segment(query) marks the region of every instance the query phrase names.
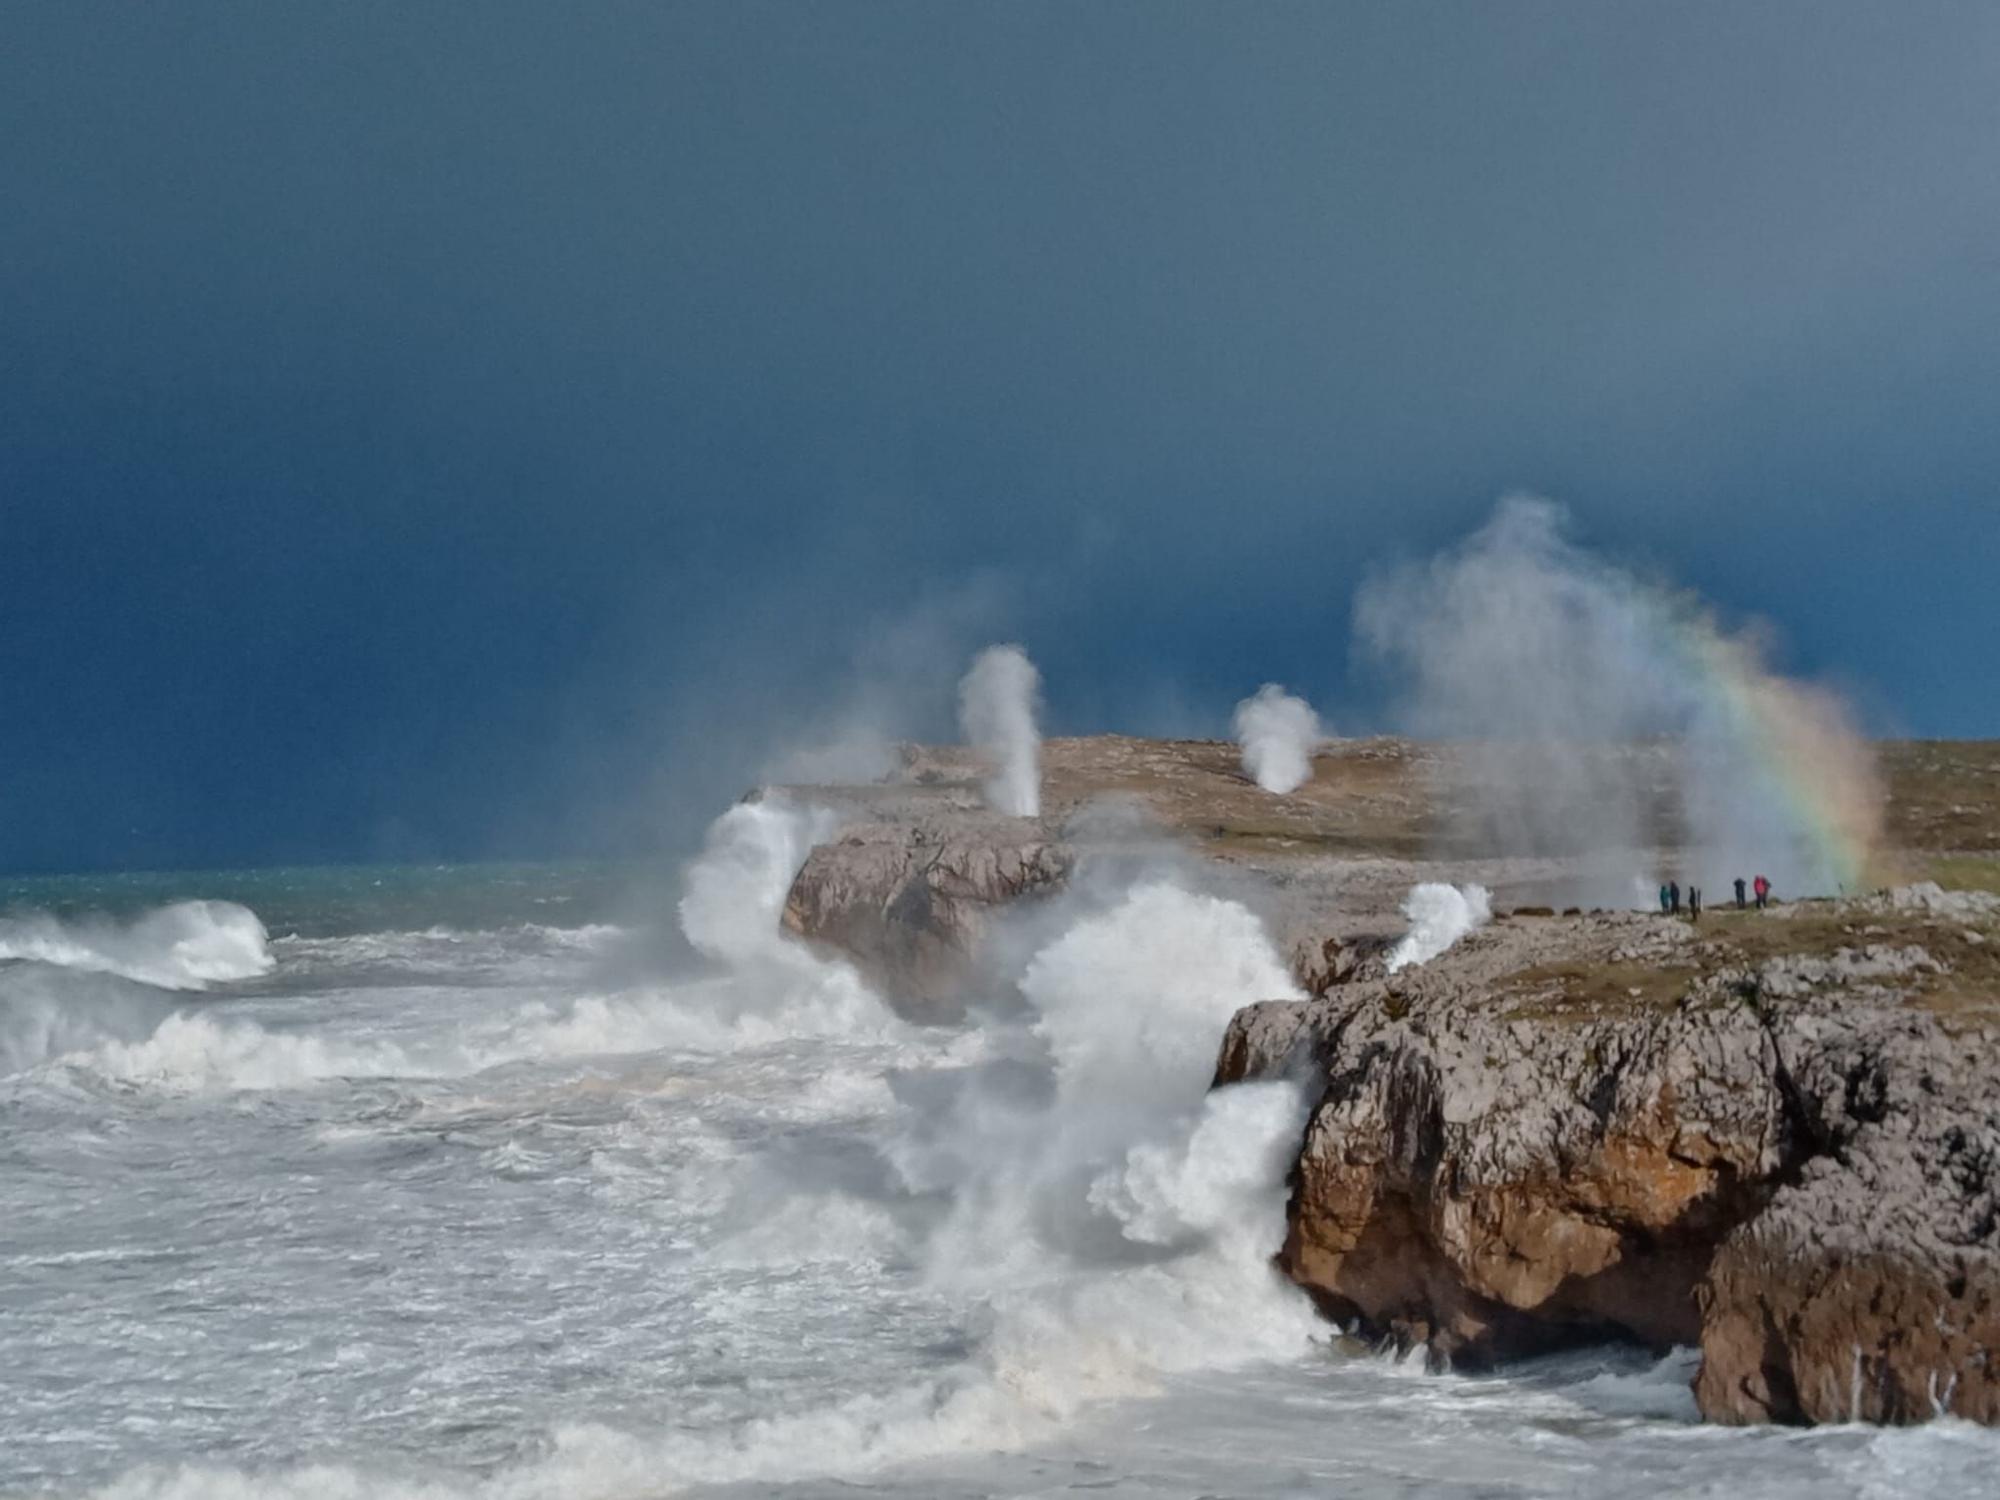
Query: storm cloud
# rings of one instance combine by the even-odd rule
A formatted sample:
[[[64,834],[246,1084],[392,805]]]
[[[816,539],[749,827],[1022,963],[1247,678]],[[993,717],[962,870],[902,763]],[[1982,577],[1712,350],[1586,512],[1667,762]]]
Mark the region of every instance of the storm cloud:
[[[1350,598],[1369,568],[1436,550],[1517,487],[1560,498],[1592,536],[1780,629],[1789,667],[1844,678],[1883,729],[1991,732],[2000,383],[1999,16],[1984,6],[968,6],[43,6],[9,16],[0,90],[0,868],[651,847],[782,753],[785,717],[832,723],[869,642],[964,592],[999,601],[964,632],[1021,640],[1044,672],[1049,728],[1223,733],[1243,680],[1280,679],[1359,730],[1387,697],[1345,675]],[[950,678],[897,707],[898,731],[950,732]]]

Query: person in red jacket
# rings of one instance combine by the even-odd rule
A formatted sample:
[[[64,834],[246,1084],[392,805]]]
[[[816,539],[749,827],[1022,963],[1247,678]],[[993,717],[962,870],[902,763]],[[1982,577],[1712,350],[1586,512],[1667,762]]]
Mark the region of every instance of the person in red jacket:
[[[1761,874],[1756,876],[1753,885],[1756,906],[1760,910],[1765,909],[1771,889],[1771,883]]]

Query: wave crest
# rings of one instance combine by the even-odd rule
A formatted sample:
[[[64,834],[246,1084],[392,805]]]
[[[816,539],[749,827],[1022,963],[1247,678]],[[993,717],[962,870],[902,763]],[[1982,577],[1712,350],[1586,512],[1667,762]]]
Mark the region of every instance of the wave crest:
[[[275,967],[265,926],[251,909],[228,901],[194,900],[162,906],[123,923],[100,917],[67,921],[40,911],[0,919],[0,959],[37,962],[72,970],[113,974],[163,989],[200,990],[211,984],[262,976]]]

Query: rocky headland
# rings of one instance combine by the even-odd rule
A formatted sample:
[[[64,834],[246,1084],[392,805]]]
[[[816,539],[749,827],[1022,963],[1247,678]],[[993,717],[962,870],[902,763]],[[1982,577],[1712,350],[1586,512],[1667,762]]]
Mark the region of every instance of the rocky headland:
[[[1993,1011],[2000,989],[2000,899],[1919,887],[1872,899],[1707,915],[1700,925],[1649,914],[1501,918],[1428,965],[1336,987],[1310,1003],[1263,1003],[1239,1013],[1224,1042],[1217,1081],[1304,1074],[1320,1093],[1300,1152],[1282,1266],[1335,1317],[1369,1335],[1466,1364],[1609,1336],[1702,1349],[1696,1396],[1703,1413],[1718,1421],[1915,1421],[1946,1412],[1987,1422],[2000,1419],[2000,1380],[1987,1364],[2000,1345],[2000,1036]]]
[[[1102,738],[1047,743],[1042,818],[998,818],[981,810],[978,767],[963,751],[910,748],[898,773],[876,787],[797,789],[845,814],[845,827],[805,861],[783,913],[790,931],[852,958],[914,1017],[952,1015],[994,923],[1148,843],[1190,860],[1263,914],[1309,998],[1248,1006],[1221,1037],[1216,1084],[1278,1076],[1301,1079],[1316,1099],[1297,1157],[1281,1268],[1355,1335],[1468,1366],[1605,1337],[1701,1349],[1695,1399],[1720,1422],[1920,1421],[1942,1414],[2000,1422],[2000,896],[1924,881],[2000,887],[2000,751],[1992,746],[1884,746],[1890,887],[1866,896],[1681,917],[1566,908],[1584,858],[1512,858],[1470,847],[1438,854],[1450,759],[1438,749],[1394,740],[1347,742],[1322,752],[1306,787],[1275,797],[1248,784],[1231,745]],[[1418,880],[1478,881],[1493,890],[1496,919],[1426,964],[1384,972],[1404,893]]]

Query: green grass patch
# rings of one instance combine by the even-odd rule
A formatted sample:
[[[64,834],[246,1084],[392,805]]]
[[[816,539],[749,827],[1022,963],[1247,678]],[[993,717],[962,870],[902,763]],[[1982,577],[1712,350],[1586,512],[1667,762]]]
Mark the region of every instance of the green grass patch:
[[[2000,858],[1962,856],[1931,859],[1924,867],[1924,878],[1934,881],[1946,889],[1974,890],[2000,894]]]

